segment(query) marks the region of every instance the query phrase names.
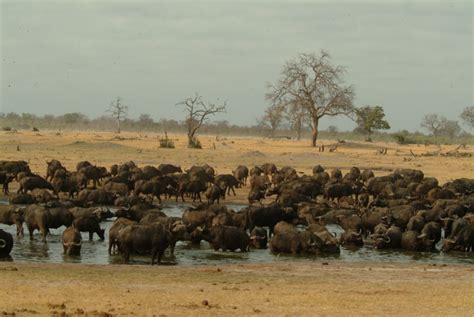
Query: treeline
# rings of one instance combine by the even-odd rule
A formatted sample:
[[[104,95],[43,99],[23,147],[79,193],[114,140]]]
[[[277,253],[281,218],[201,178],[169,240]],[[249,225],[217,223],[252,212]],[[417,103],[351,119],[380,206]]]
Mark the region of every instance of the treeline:
[[[0,126],[3,131],[18,130],[30,130],[35,128],[39,130],[68,131],[67,130],[116,131],[116,121],[109,116],[104,116],[92,118],[80,113],[69,113],[57,116],[51,115],[38,116],[34,114],[26,113],[19,114],[15,113],[0,113]],[[279,138],[284,137],[296,138],[298,133],[287,124],[283,124],[275,131],[259,122],[250,126],[242,126],[231,124],[226,120],[204,123],[200,133],[212,135],[229,135],[271,137]],[[372,141],[396,142],[404,144],[474,144],[474,135],[465,132],[454,137],[447,135],[427,135],[420,132],[410,132],[406,130],[393,133],[375,131],[372,135]],[[120,123],[123,131],[137,132],[172,133],[187,133],[186,121],[163,119],[156,121],[148,114],[142,114],[136,119],[126,118]],[[356,127],[353,131],[338,131],[337,127],[332,126],[320,132],[320,136],[325,139],[362,141],[366,139],[366,134]],[[302,127],[301,137],[306,139],[311,137],[311,131],[309,127]]]

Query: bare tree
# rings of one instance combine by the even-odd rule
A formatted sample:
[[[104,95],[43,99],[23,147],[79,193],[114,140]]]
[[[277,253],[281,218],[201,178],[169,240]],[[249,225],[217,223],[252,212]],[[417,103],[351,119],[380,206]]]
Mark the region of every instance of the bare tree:
[[[128,106],[122,104],[122,98],[117,96],[116,100],[112,101],[110,105],[108,110],[107,110],[116,121],[117,129],[117,133],[121,133],[121,121],[126,118],[128,110]]]
[[[445,117],[439,116],[436,114],[426,114],[423,118],[420,125],[422,127],[429,131],[430,134],[436,137],[440,134],[440,131],[444,125],[445,121],[447,120]]]
[[[220,113],[225,112],[226,108],[226,102],[220,105],[213,103],[204,102],[201,96],[196,93],[194,97],[190,97],[183,101],[176,104],[176,106],[182,106],[187,114],[186,125],[187,123],[188,147],[194,147],[195,141],[195,135],[197,131],[208,118],[213,115]]]
[[[264,114],[258,123],[262,126],[270,130],[271,137],[274,137],[276,131],[281,124],[284,118],[283,113],[283,109],[281,106],[275,105],[271,105],[266,109]]]
[[[292,130],[295,130],[298,142],[301,138],[301,134],[303,127],[308,120],[307,119],[307,114],[304,109],[301,105],[297,103],[293,103],[286,108],[285,111],[286,118],[290,124]]]
[[[459,121],[451,120],[445,120],[444,122],[443,120],[443,125],[440,130],[438,134],[448,137],[452,140],[458,136],[461,132],[462,130],[458,122]]]
[[[458,136],[461,132],[461,128],[458,122],[454,120],[449,120],[443,116],[439,116],[436,114],[426,114],[421,122],[421,126],[428,130],[434,137],[443,136],[449,137],[451,140]]]
[[[270,92],[265,96],[274,103],[289,106],[296,103],[300,105],[305,111],[309,117],[312,130],[312,146],[315,147],[318,138],[319,120],[325,116],[352,115],[354,110],[352,102],[354,97],[353,87],[349,86],[345,86],[342,78],[345,72],[344,67],[331,65],[329,53],[321,50],[320,54],[301,54],[297,58],[286,63],[281,73],[280,78],[276,84],[268,86]]]
[[[470,106],[463,109],[463,111],[460,116],[460,117],[465,125],[469,127],[470,129],[474,128],[474,106]]]

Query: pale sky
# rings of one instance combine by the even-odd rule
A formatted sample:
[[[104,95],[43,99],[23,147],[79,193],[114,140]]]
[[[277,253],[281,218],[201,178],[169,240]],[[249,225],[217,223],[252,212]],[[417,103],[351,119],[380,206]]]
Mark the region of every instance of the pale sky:
[[[198,91],[207,100],[227,100],[228,112],[217,117],[238,124],[253,124],[268,105],[264,98],[267,83],[276,81],[284,63],[298,54],[326,50],[332,55],[333,63],[347,67],[346,83],[354,85],[356,94],[355,105],[382,105],[393,130],[405,129],[420,130],[419,124],[424,114],[434,112],[455,120],[464,107],[473,105],[473,23],[473,1],[268,1],[56,1],[1,1],[1,84],[0,112],[33,112],[39,114],[63,114],[69,112],[82,112],[92,117],[104,115],[111,100],[120,95],[130,107],[129,115],[134,118],[146,112],[156,120],[163,118],[183,119],[184,113],[173,105]],[[352,129],[354,124],[341,118],[321,121],[321,126],[336,125],[343,130]]]

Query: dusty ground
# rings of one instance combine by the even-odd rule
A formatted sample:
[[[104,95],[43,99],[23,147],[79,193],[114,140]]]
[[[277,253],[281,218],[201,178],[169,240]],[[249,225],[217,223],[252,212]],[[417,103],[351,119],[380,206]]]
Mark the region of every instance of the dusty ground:
[[[263,316],[385,316],[389,315],[412,316],[472,316],[474,312],[474,266],[436,266],[405,264],[373,264],[347,263],[323,265],[319,262],[308,264],[237,265],[214,267],[199,267],[103,266],[0,263],[0,277],[2,293],[0,297],[0,314],[32,315],[62,315],[117,316],[240,316],[244,315]]]
[[[169,135],[176,143],[176,149],[159,149],[159,138],[164,135],[149,133],[127,133],[117,134],[106,132],[63,132],[58,136],[56,132],[48,131],[33,132],[29,131],[19,131],[15,133],[0,132],[0,160],[27,160],[34,171],[42,175],[46,173],[46,160],[58,159],[69,169],[74,170],[78,161],[88,160],[95,164],[108,167],[115,163],[133,160],[140,166],[147,165],[157,165],[161,163],[170,163],[180,165],[184,168],[205,163],[215,167],[218,173],[229,173],[240,164],[250,167],[272,161],[279,166],[293,166],[300,172],[311,174],[311,168],[319,163],[327,169],[340,168],[344,172],[353,166],[372,169],[379,175],[388,173],[397,168],[413,168],[422,169],[427,176],[437,177],[441,183],[457,178],[464,177],[474,178],[474,157],[463,158],[438,156],[434,157],[422,157],[421,154],[439,151],[443,153],[455,149],[457,145],[444,146],[406,145],[398,145],[394,143],[381,143],[349,142],[345,144],[339,144],[337,150],[330,154],[327,146],[337,144],[335,140],[320,140],[320,144],[326,144],[326,152],[320,153],[317,148],[308,147],[309,140],[296,141],[292,140],[275,140],[260,138],[228,137],[217,140],[215,136],[200,136],[204,149],[196,150],[186,148],[186,135]],[[239,190],[238,197],[233,202],[246,202],[247,189]],[[388,147],[387,155],[377,155],[377,148]],[[468,146],[462,152],[474,153],[474,146]]]
[[[222,316],[263,315],[267,316],[334,315],[472,316],[474,312],[474,266],[438,266],[403,264],[346,263],[283,264],[194,267],[107,266],[4,263],[0,264],[0,315],[30,315],[151,316],[216,315]],[[200,136],[204,150],[191,150],[186,148],[186,138],[182,135],[173,135],[177,149],[159,149],[158,134],[122,133],[119,139],[114,133],[94,132],[69,132],[58,135],[54,132],[42,131],[38,133],[21,131],[15,133],[0,132],[0,160],[27,160],[34,171],[45,176],[46,160],[58,159],[73,171],[78,160],[87,160],[107,167],[113,164],[133,160],[140,166],[151,164],[174,163],[186,168],[192,165],[207,163],[215,167],[218,173],[228,173],[239,164],[251,166],[273,161],[279,166],[289,165],[304,173],[311,173],[312,166],[320,164],[327,168],[341,168],[344,172],[353,166],[375,169],[376,174],[385,174],[397,168],[420,168],[429,176],[437,177],[442,183],[460,177],[474,178],[474,158],[420,157],[422,153],[453,150],[456,146],[401,146],[394,144],[347,143],[339,146],[335,153],[323,152],[308,147],[308,141],[276,140],[257,138],[230,137],[218,140],[214,137]],[[245,202],[248,188],[239,190],[232,202]],[[388,147],[387,155],[376,155],[378,147]],[[320,140],[325,145],[335,144],[335,140]],[[469,146],[460,151],[474,153],[474,148]]]

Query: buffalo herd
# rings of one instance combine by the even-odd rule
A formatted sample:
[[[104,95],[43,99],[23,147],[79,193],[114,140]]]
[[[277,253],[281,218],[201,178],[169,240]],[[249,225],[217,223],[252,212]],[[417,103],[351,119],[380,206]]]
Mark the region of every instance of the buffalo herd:
[[[193,166],[183,171],[181,167],[168,164],[139,167],[132,161],[114,165],[109,168],[94,165],[87,161],[79,162],[74,171],[67,170],[58,159],[47,162],[46,177],[33,173],[26,161],[0,161],[0,181],[4,195],[8,195],[9,205],[0,205],[0,224],[15,225],[17,237],[22,237],[26,226],[30,239],[34,239],[33,231],[39,231],[42,241],[46,243],[50,230],[64,226],[62,241],[65,255],[80,255],[82,241],[81,232],[87,232],[91,241],[96,234],[103,241],[105,234],[101,221],[116,217],[109,231],[109,253],[120,253],[127,263],[133,254],[151,255],[151,263],[160,262],[166,249],[173,254],[176,243],[183,240],[197,245],[204,240],[215,250],[248,252],[252,249],[270,249],[273,254],[299,254],[314,255],[340,252],[340,247],[360,247],[368,243],[376,249],[400,249],[412,251],[445,252],[453,251],[472,252],[474,245],[474,179],[457,179],[441,185],[435,177],[426,177],[421,170],[398,169],[387,175],[376,177],[372,171],[352,167],[345,175],[338,169],[327,171],[320,165],[314,167],[311,175],[305,175],[290,167],[280,167],[270,163],[254,167],[238,166],[229,174],[219,174],[209,165]],[[223,200],[235,194],[235,188],[247,187],[249,204],[237,212],[222,204]],[[184,211],[181,217],[168,217],[162,210],[162,199],[195,203]],[[0,229],[0,256],[8,256],[15,242],[10,234]],[[328,225],[337,225],[344,230],[339,236],[328,230]],[[16,193],[10,193],[9,186],[13,182],[18,182]],[[115,206],[115,213],[103,206]]]

